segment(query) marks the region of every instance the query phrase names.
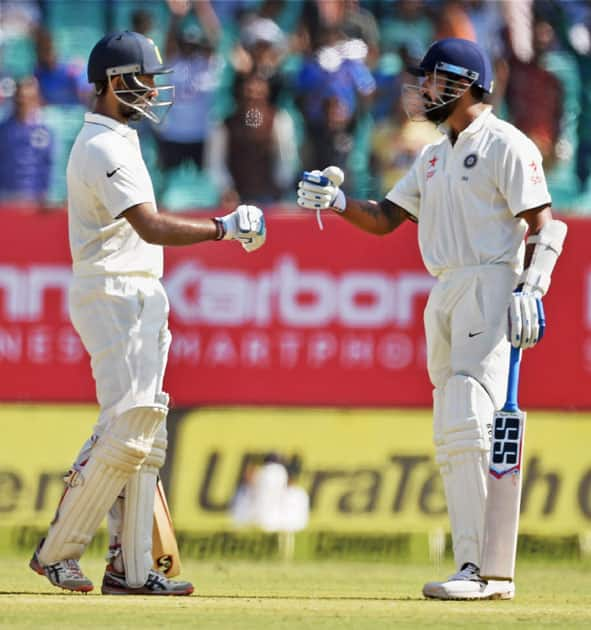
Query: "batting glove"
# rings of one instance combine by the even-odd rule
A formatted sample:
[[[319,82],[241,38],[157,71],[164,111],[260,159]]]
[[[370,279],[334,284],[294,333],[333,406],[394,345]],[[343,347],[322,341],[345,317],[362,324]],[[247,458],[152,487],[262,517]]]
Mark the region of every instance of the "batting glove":
[[[217,219],[222,225],[224,234],[222,238],[226,240],[238,240],[247,252],[254,251],[259,248],[265,243],[266,237],[266,226],[263,212],[258,207],[250,205],[240,205],[231,213]]]
[[[298,185],[297,198],[298,205],[304,208],[314,210],[324,210],[329,208],[333,208],[339,212],[344,212],[346,205],[346,199],[344,194],[340,188],[344,180],[344,173],[339,167],[333,166],[329,166],[322,171],[316,170],[310,172],[305,171]]]
[[[545,316],[541,297],[534,293],[515,292],[512,296],[509,308],[509,338],[513,347],[517,348],[526,349],[534,346],[543,337],[546,325]]]

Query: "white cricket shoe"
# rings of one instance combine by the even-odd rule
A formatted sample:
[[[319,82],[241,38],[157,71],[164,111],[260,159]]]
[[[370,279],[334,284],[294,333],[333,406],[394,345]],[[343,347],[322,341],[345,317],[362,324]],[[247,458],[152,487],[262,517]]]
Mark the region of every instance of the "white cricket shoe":
[[[515,592],[514,582],[502,580],[486,580],[480,577],[479,568],[472,563],[467,563],[462,566],[461,570],[443,582],[430,582],[424,585],[423,594],[426,598],[445,600],[472,600],[479,599],[484,600],[513,599]]]
[[[43,539],[36,549],[29,563],[30,568],[39,575],[44,575],[53,585],[66,590],[86,593],[90,591],[94,588],[92,583],[83,573],[77,561],[73,559],[64,560],[48,565],[42,565],[39,560],[38,553],[43,543]]]
[[[112,565],[108,565],[104,574],[101,592],[106,595],[148,595],[171,596],[181,596],[192,595],[194,588],[190,582],[169,579],[161,573],[154,570],[150,569],[147,580],[144,585],[138,588],[132,588],[127,585],[125,574],[117,572]]]

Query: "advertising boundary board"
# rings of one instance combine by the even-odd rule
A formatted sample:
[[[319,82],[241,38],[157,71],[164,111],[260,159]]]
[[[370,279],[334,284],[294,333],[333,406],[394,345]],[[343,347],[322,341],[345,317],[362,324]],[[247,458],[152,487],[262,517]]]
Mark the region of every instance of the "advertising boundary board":
[[[422,311],[433,280],[422,267],[416,240],[416,226],[408,224],[383,239],[363,233],[334,216],[326,216],[324,232],[318,230],[312,214],[268,209],[269,238],[264,248],[248,256],[237,243],[205,243],[195,247],[167,248],[164,281],[170,298],[173,341],[165,385],[177,406],[236,404],[357,406],[431,406],[431,390],[426,371]],[[0,249],[0,401],[93,402],[95,394],[87,356],[68,318],[68,288],[71,276],[65,212],[35,213],[3,209],[0,216],[3,245]],[[520,398],[524,409],[591,408],[591,248],[591,220],[569,218],[570,231],[544,303],[549,327],[542,343],[525,353]]]
[[[219,532],[231,530],[230,506],[246,465],[272,450],[288,458],[298,455],[303,465],[299,484],[309,492],[311,507],[310,530],[354,534],[393,536],[410,532],[427,533],[448,529],[440,478],[433,460],[430,412],[423,410],[296,408],[208,408],[176,411],[169,423],[171,438],[165,481],[172,514],[179,532]],[[90,406],[50,406],[4,405],[0,407],[0,429],[7,438],[0,443],[0,527],[47,527],[63,488],[62,478],[92,428],[97,408]],[[591,530],[591,463],[588,457],[588,445],[591,441],[591,419],[588,414],[542,413],[530,413],[525,459],[521,533],[538,536],[586,536]]]

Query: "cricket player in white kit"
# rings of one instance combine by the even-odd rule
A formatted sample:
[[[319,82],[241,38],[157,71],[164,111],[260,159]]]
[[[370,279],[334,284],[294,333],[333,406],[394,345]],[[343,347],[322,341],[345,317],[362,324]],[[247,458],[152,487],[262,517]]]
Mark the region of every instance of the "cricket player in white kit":
[[[67,486],[49,530],[32,557],[30,566],[56,586],[73,591],[89,591],[94,587],[77,563],[108,511],[111,542],[109,562],[102,582],[103,594],[188,595],[194,590],[189,582],[171,580],[152,569],[151,543],[155,491],[158,473],[165,460],[168,396],[163,390],[163,379],[171,337],[167,324],[169,302],[160,281],[163,271],[163,245],[187,245],[210,240],[237,239],[248,252],[263,245],[266,235],[263,213],[255,206],[239,206],[234,212],[219,218],[186,219],[158,213],[150,176],[143,161],[137,133],[127,123],[142,117],[159,122],[158,108],[168,110],[174,99],[172,86],[155,86],[155,76],[168,73],[153,42],[139,34],[127,31],[106,36],[96,44],[89,57],[88,78],[95,86],[97,98],[93,113],[88,113],[71,152],[67,170],[69,231],[73,268],[70,302],[71,319],[90,357],[100,411],[99,419],[67,479]]]
[[[513,126],[498,119],[484,100],[494,87],[489,59],[476,43],[451,37],[434,43],[413,73],[420,77],[418,84],[405,86],[407,112],[412,119],[428,120],[440,126],[442,139],[424,148],[407,174],[391,189],[382,202],[349,200],[340,189],[342,170],[332,167],[304,174],[298,189],[298,205],[314,210],[331,209],[362,230],[379,235],[387,234],[408,219],[417,223],[420,250],[426,268],[438,281],[430,294],[424,315],[430,379],[433,385],[434,435],[436,458],[443,478],[458,573],[444,581],[425,584],[424,596],[439,599],[511,599],[514,595],[514,581],[484,580],[480,573],[490,442],[489,432],[494,410],[502,406],[506,391],[510,346],[527,349],[537,343],[543,323],[542,297],[549,288],[551,274],[566,234],[566,224],[552,219],[551,202],[537,146]]]

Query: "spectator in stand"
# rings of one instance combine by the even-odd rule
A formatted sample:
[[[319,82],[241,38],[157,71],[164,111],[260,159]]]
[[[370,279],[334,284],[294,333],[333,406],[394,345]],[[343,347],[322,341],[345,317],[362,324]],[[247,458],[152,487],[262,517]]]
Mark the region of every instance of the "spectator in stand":
[[[167,62],[173,69],[170,79],[175,88],[175,102],[163,124],[155,128],[158,150],[159,166],[165,174],[185,162],[192,161],[200,170],[203,165],[204,146],[213,121],[213,110],[223,62],[216,53],[212,42],[204,31],[193,21],[181,25],[182,15],[172,14],[169,31],[167,36],[166,53]]]
[[[380,41],[379,28],[376,19],[372,13],[360,6],[359,0],[344,0],[343,7],[343,15],[341,27],[346,35],[351,39],[360,39],[366,44],[368,52],[366,62],[369,68],[374,68],[378,62],[380,54]]]
[[[452,37],[466,39],[472,41],[476,41],[476,35],[471,21],[466,9],[465,3],[458,0],[445,0],[437,14],[435,24],[435,39],[442,39]]]
[[[509,61],[509,73],[505,97],[509,116],[512,122],[536,144],[542,154],[545,170],[548,170],[556,158],[555,149],[560,133],[560,128],[563,111],[563,92],[561,83],[555,74],[544,68],[542,59],[545,52],[551,49],[555,42],[555,36],[553,26],[544,20],[535,19],[532,30],[532,57],[526,61],[519,58],[513,49]]]
[[[420,57],[433,39],[434,26],[429,4],[422,0],[397,0],[397,2],[389,2],[382,4],[379,21],[380,29],[380,44],[382,52],[387,51],[396,51],[402,47],[409,51],[410,55],[416,59]]]
[[[435,142],[441,138],[441,134],[434,125],[430,125],[412,120],[405,113],[400,87],[399,91],[391,101],[389,116],[381,120],[375,125],[372,135],[372,172],[378,173],[379,181],[378,188],[380,194],[385,195],[409,169],[424,146]],[[411,76],[404,72],[397,76],[396,84],[400,86],[411,81]]]
[[[282,64],[288,51],[288,43],[286,35],[273,19],[250,16],[241,27],[239,44],[234,48],[230,59],[236,73],[243,76],[255,73],[269,82],[271,102],[277,104],[280,94],[284,95],[289,88],[287,79],[282,71]]]
[[[307,165],[314,163],[314,161],[323,160],[340,167],[344,171],[347,167],[348,159],[353,147],[355,128],[355,112],[351,109],[350,105],[336,87],[329,83],[324,88],[321,93],[321,123],[312,136],[308,138],[306,146],[305,161]]]
[[[280,200],[293,184],[298,164],[295,131],[292,119],[286,111],[279,109],[271,103],[269,81],[255,73],[236,80],[236,98],[237,104],[235,112],[214,130],[208,142],[207,168],[222,196],[223,205],[231,202],[252,203],[266,203]]]
[[[43,203],[48,190],[52,163],[52,137],[48,128],[42,123],[39,87],[36,78],[28,77],[17,82],[14,100],[14,113],[0,125],[0,200],[16,203]]]
[[[506,24],[503,9],[503,5],[495,0],[468,0],[463,3],[463,7],[471,23],[475,36],[475,41],[479,43],[491,55],[493,59],[497,59],[503,55],[505,50],[504,35]]]
[[[49,30],[40,27],[36,34],[36,42],[37,65],[34,73],[39,83],[42,98],[45,104],[52,105],[74,105],[88,102],[91,92],[90,86],[87,81],[84,66],[74,62],[62,62],[58,60],[52,36]]]
[[[362,40],[352,40],[347,38],[338,27],[326,27],[320,33],[319,40],[313,55],[304,61],[297,79],[298,103],[306,124],[306,140],[303,150],[304,169],[311,169],[315,164],[324,163],[316,153],[323,150],[319,138],[327,133],[338,134],[343,139],[343,131],[353,137],[358,117],[367,111],[371,103],[376,87],[375,81],[365,62],[367,47]],[[340,158],[329,163],[337,165],[346,161],[345,146],[341,146],[338,151]],[[330,129],[327,129],[327,123],[330,119]]]
[[[580,197],[578,211],[588,215],[591,211],[591,145],[591,4],[586,0],[572,0],[567,3],[563,3],[559,8],[560,14],[556,22],[562,23],[566,33],[561,33],[566,41],[566,48],[571,50],[575,55],[577,66],[577,74],[582,87],[579,91],[579,117],[577,123],[577,131],[578,147],[576,155],[576,171],[582,196]]]
[[[152,13],[150,11],[143,9],[138,9],[132,13],[131,19],[132,31],[137,32],[149,38],[152,31],[154,26],[154,21]]]

